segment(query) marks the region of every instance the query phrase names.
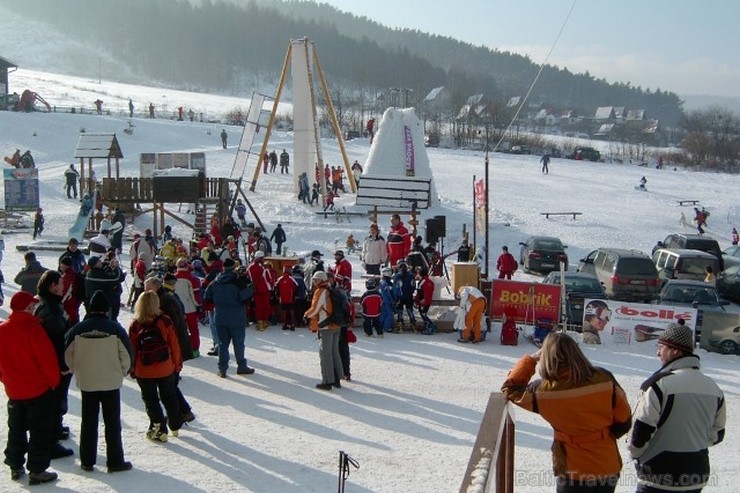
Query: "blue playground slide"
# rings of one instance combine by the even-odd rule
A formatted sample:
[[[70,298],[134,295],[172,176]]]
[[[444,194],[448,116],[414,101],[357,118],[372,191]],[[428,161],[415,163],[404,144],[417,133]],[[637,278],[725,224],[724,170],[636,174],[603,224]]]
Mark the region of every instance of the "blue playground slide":
[[[95,209],[92,206],[86,215],[82,215],[78,214],[75,221],[74,225],[68,230],[69,238],[73,237],[77,239],[82,242],[84,238],[84,234],[90,218]],[[92,204],[96,204],[97,192],[95,190],[92,200]]]

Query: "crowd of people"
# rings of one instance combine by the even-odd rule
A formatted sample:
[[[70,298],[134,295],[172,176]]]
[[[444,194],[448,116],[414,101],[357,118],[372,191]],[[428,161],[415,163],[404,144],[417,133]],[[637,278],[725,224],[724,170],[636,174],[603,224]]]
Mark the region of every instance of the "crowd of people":
[[[54,481],[58,475],[49,470],[50,460],[75,454],[61,443],[71,434],[64,422],[72,374],[81,392],[80,468],[92,472],[96,466],[99,412],[102,408],[108,473],[132,470],[122,446],[120,388],[126,375],[135,378],[149,422],[146,438],[163,443],[196,417],[180,387],[182,364],[200,356],[200,324],[210,328],[213,345],[206,354],[217,357],[216,375],[227,379],[232,352],[238,375],[253,375],[246,356],[246,327],[253,324],[260,332],[280,323],[284,332],[306,327],[318,336],[321,381],[314,386],[328,392],[352,380],[349,345],[353,340],[352,265],[342,248],[334,251],[333,262],[325,264],[320,250],[277,273],[269,256],[283,247],[287,235],[280,224],[270,235],[246,220],[243,204],[236,205],[237,216],[187,244],[167,226],[159,239],[150,230],[134,235],[129,251],[132,282],[128,303],[134,316],[127,330],[118,321],[127,276],[118,259],[123,245],[109,240],[112,217],[90,241],[87,259],[77,239],[71,238],[55,269],[44,268],[31,250],[25,254],[25,266],[14,279],[21,289],[10,300],[11,317],[0,325],[0,374],[10,400],[6,462],[15,481],[28,473],[30,485]],[[678,484],[677,474],[689,471],[698,492],[708,476],[707,447],[722,440],[725,416],[724,398],[717,385],[700,373],[690,329],[671,325],[659,341],[658,355],[664,367],[644,384],[642,398],[633,417],[621,387],[607,371],[592,366],[568,335],[553,333],[546,338],[540,352],[524,357],[513,369],[502,389],[515,404],[541,414],[555,429],[553,458],[559,491],[613,491],[622,463],[613,441],[628,432],[635,418],[629,450],[638,463],[639,492],[663,491],[661,486]],[[375,222],[362,242],[348,237],[346,254],[358,249],[367,282],[358,304],[366,337],[379,337],[408,328],[430,335],[437,331],[429,315],[435,286],[429,275],[441,262],[433,243],[423,247],[421,237],[414,238],[397,214],[393,214],[386,241]],[[479,342],[486,299],[478,289],[467,286],[458,292],[466,318],[459,342]],[[499,269],[503,277],[517,268],[504,246]],[[664,406],[667,398],[686,403],[691,412]],[[563,406],[582,417],[577,428],[562,410]],[[693,431],[682,435],[679,446],[671,437],[682,426]],[[704,391],[698,394],[689,382],[701,378]],[[464,242],[457,257],[466,261],[470,249]],[[530,384],[538,361],[542,379]],[[561,391],[563,399],[545,399]],[[668,420],[670,427],[658,428],[656,424]],[[601,457],[597,466],[588,457]]]

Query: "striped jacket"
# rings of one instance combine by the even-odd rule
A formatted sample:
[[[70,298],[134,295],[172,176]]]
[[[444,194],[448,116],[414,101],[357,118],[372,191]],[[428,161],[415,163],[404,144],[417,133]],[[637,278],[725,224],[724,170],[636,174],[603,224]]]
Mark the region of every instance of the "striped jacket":
[[[723,441],[726,415],[724,395],[715,382],[700,372],[699,356],[689,355],[671,361],[642,384],[643,393],[635,411],[635,424],[629,444],[629,450],[632,457],[636,459],[636,468],[640,483],[668,491],[696,490],[703,487],[707,482],[710,469],[709,464],[708,447]]]

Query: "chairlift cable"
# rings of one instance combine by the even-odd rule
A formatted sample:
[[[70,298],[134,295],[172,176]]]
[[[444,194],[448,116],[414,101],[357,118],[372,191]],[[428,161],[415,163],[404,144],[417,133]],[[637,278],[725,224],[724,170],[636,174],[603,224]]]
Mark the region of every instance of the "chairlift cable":
[[[495,152],[499,147],[513,125],[525,105],[545,66],[548,62],[559,40],[578,1],[579,0],[573,0],[571,7],[562,24],[559,31],[550,48],[544,60],[540,65],[539,69],[535,77],[525,95],[523,99],[501,137],[492,150]]]

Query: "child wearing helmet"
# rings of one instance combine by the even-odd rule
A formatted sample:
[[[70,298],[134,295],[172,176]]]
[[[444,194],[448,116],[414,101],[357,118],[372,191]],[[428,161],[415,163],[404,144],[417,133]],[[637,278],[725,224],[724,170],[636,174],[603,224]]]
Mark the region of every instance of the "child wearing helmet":
[[[364,322],[363,326],[365,334],[369,337],[373,337],[373,327],[378,337],[383,338],[383,330],[380,324],[380,317],[382,310],[383,300],[379,291],[378,291],[375,279],[368,279],[365,284],[367,290],[362,296],[360,304],[361,305]]]

